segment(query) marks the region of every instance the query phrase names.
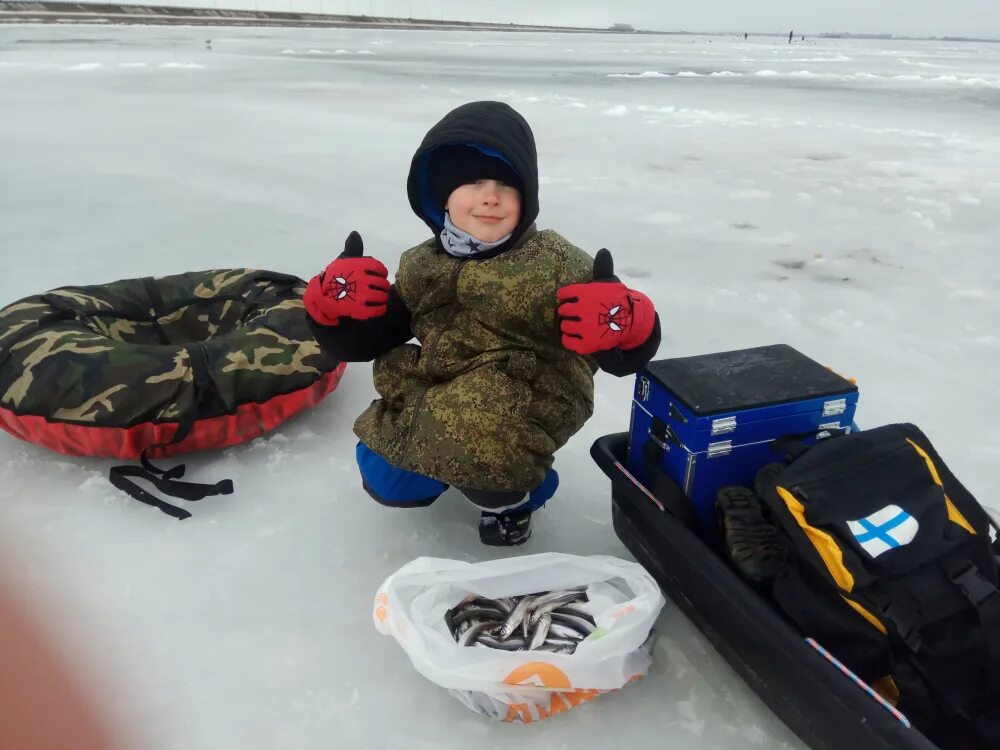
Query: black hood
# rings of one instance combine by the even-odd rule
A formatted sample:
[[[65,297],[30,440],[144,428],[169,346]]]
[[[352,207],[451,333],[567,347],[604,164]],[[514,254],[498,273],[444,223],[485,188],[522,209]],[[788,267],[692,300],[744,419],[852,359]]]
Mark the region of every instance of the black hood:
[[[520,220],[508,241],[488,254],[493,256],[516,244],[518,240],[534,222],[538,213],[538,172],[536,147],[530,126],[521,115],[505,103],[492,101],[470,102],[453,110],[429,130],[413,157],[407,183],[407,190],[410,204],[415,213],[423,220],[437,237],[443,228],[444,217],[443,206],[437,206],[433,196],[430,175],[434,167],[434,151],[439,147],[458,144],[474,146],[487,155],[501,158],[511,166],[523,184],[521,214]]]

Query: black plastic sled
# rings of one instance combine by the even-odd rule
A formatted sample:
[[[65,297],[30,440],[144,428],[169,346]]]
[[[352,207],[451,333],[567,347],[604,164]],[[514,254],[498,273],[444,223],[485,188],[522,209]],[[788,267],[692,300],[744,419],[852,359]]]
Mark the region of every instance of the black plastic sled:
[[[825,652],[820,645],[806,639],[716,553],[670,512],[671,499],[658,497],[631,477],[626,468],[628,432],[600,437],[591,448],[591,455],[612,482],[613,520],[615,532],[627,548],[775,714],[813,750],[937,750],[937,746]],[[682,491],[665,476],[658,477],[657,492]]]

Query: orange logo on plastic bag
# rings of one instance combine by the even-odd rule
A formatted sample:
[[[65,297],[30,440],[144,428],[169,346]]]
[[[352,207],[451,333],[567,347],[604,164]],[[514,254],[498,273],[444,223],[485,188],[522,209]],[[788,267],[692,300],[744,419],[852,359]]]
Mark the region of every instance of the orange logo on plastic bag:
[[[634,604],[630,603],[618,610],[613,613],[613,617],[616,619],[620,619],[622,617],[635,611],[636,609]]]
[[[531,662],[517,668],[503,681],[509,685],[529,685],[554,688],[572,688],[571,682],[565,673],[552,665],[544,662]]]
[[[504,722],[520,721],[526,723],[548,718],[590,701],[606,691],[581,689],[573,690],[569,677],[553,665],[543,662],[531,662],[517,668],[504,680],[505,684],[516,686],[533,686],[561,689],[552,693],[548,707],[538,703],[530,704],[526,703],[510,704]]]
[[[388,602],[387,594],[381,593],[375,597],[375,601],[378,606],[375,608],[375,616],[379,622],[384,622],[386,615],[386,606]]]
[[[552,692],[548,707],[537,703],[522,703],[510,704],[504,721],[509,723],[517,721],[527,723],[548,718],[586,703],[611,690],[584,689]],[[517,668],[504,680],[505,684],[511,685],[536,686],[554,688],[571,688],[571,683],[567,675],[550,664],[542,662],[532,662]],[[641,679],[641,673],[630,676],[626,686]]]

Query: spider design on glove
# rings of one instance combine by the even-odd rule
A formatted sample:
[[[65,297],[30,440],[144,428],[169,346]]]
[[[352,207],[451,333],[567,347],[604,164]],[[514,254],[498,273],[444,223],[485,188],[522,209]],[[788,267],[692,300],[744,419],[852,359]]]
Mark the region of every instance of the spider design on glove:
[[[607,307],[605,313],[599,313],[599,323],[607,327],[606,331],[602,332],[602,337],[608,333],[618,334],[628,330],[631,326],[632,322],[632,314],[631,309],[622,304],[618,304],[611,307]]]
[[[353,272],[345,277],[335,276],[330,279],[324,280],[323,289],[324,295],[339,301],[346,299],[353,300],[357,287],[357,282],[349,280],[354,276]]]

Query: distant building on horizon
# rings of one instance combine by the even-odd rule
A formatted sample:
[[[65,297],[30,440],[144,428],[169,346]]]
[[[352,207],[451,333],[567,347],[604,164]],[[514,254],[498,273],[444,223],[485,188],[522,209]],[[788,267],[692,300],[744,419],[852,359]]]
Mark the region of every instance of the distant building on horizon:
[[[621,23],[616,23],[609,27],[611,31],[624,32],[635,32],[635,28],[631,24]]]

